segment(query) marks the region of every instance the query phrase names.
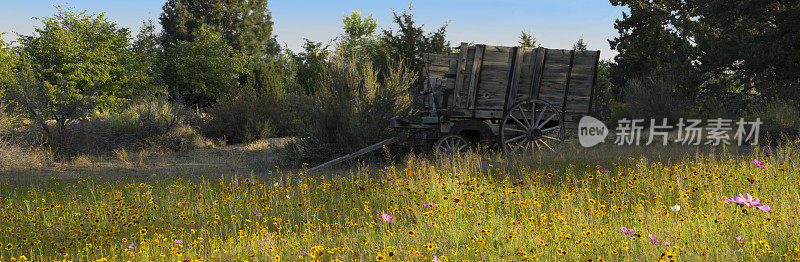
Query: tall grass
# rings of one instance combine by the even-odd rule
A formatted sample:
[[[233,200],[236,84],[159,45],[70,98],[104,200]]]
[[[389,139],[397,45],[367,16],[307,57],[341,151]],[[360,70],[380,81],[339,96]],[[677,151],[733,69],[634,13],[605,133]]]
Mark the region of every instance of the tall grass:
[[[370,61],[357,61],[354,57],[347,58],[340,55],[333,56],[330,66],[326,67],[319,90],[311,97],[298,97],[295,103],[297,115],[296,131],[299,141],[291,145],[286,153],[287,159],[296,159],[300,161],[319,162],[357,150],[363,147],[395,135],[394,131],[389,128],[389,119],[399,115],[404,116],[410,113],[410,98],[407,92],[416,79],[416,74],[406,68],[402,62],[390,63],[390,69],[380,78]]]
[[[363,166],[353,170],[308,175],[287,173],[268,177],[225,177],[218,179],[183,176],[162,180],[57,180],[29,185],[10,184],[0,185],[0,243],[0,260],[19,259],[84,261],[97,259],[142,261],[191,259],[220,261],[321,260],[405,260],[414,261],[501,260],[516,261],[538,259],[564,261],[603,259],[609,261],[650,261],[659,259],[728,261],[793,259],[799,256],[799,217],[798,146],[791,145],[779,148],[737,152],[728,149],[638,148],[567,149],[559,153],[545,153],[525,157],[507,158],[500,155],[480,155],[472,153],[437,159],[410,155],[402,164],[386,167]],[[750,193],[772,208],[771,213],[745,208],[721,200],[741,193]],[[765,168],[751,164],[753,158],[766,162]],[[620,227],[636,230],[633,236],[620,231]],[[380,217],[384,214],[392,217],[391,224]],[[669,209],[679,204],[679,212]]]

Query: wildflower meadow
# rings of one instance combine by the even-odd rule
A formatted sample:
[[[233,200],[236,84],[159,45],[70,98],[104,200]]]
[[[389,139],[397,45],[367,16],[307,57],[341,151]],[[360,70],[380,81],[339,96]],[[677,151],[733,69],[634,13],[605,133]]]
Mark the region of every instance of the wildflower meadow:
[[[283,171],[264,175],[208,177],[188,174],[167,178],[140,177],[120,179],[50,177],[34,183],[7,179],[0,187],[0,243],[0,261],[526,261],[531,260],[560,261],[691,261],[800,260],[799,193],[800,152],[790,146],[739,152],[732,150],[683,150],[667,157],[621,150],[607,151],[564,152],[520,157],[471,153],[438,158],[412,155],[394,164],[361,164],[359,168],[334,170],[317,174]]]

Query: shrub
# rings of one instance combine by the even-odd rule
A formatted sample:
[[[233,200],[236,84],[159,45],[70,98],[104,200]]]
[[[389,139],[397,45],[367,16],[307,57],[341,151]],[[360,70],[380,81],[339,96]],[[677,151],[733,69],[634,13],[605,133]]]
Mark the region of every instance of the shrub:
[[[769,101],[763,101],[760,103],[754,103],[744,112],[742,117],[749,121],[755,121],[758,117],[763,123],[760,127],[759,133],[763,137],[775,140],[783,136],[796,136],[800,135],[800,112],[795,104],[790,101],[777,99]]]
[[[632,79],[627,82],[625,86],[625,93],[624,102],[630,106],[630,110],[632,117],[644,119],[661,119],[666,118],[672,121],[676,120],[682,116],[682,105],[681,101],[674,92],[675,84],[666,78],[657,76],[649,76],[642,79]]]
[[[410,88],[416,79],[416,74],[406,68],[402,62],[389,61],[390,69],[383,76],[383,81],[379,82],[377,73],[370,62],[343,58],[340,54],[333,57],[330,65],[326,68],[319,89],[313,97],[297,99],[308,104],[294,104],[299,114],[298,128],[301,132],[298,140],[287,146],[286,156],[294,160],[302,160],[308,162],[318,162],[357,150],[365,146],[395,135],[388,127],[390,117],[398,115],[408,115],[410,110],[410,98],[404,91]]]
[[[255,98],[248,96],[243,96],[232,100],[219,102],[207,111],[207,116],[200,121],[201,132],[207,137],[217,139],[225,139],[227,143],[237,144],[267,138],[286,135],[288,131],[288,122],[284,112],[286,103],[273,97],[264,96]]]
[[[10,113],[6,104],[0,102],[0,141],[4,140],[7,137],[15,130],[14,126],[17,121],[17,117]]]
[[[706,119],[725,118],[730,117],[726,111],[726,104],[722,103],[717,97],[713,96],[702,96],[693,100],[690,104],[692,106],[687,106],[685,112],[685,117],[691,119]]]
[[[625,118],[628,119],[632,119],[634,116],[630,105],[613,101],[610,101],[610,117],[609,122],[610,126],[616,126],[618,120]]]
[[[117,149],[126,148],[142,149],[147,148],[159,148],[169,150],[184,150],[208,145],[194,126],[190,125],[190,121],[194,116],[186,107],[179,103],[169,102],[165,96],[161,96],[154,99],[145,99],[134,102],[125,110],[120,113],[102,112],[95,112],[90,121],[90,132],[94,138],[92,140],[98,145],[101,152],[110,152]]]

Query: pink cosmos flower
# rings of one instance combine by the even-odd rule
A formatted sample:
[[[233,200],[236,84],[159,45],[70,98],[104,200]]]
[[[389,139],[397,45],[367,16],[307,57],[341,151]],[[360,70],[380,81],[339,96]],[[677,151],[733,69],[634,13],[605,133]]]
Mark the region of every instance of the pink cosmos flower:
[[[134,242],[130,242],[127,248],[130,249],[134,249],[139,246],[138,245],[138,244]]]
[[[726,202],[738,204],[750,208],[754,209],[756,208],[764,212],[768,212],[771,211],[770,207],[764,204],[760,203],[760,199],[752,197],[749,193],[744,195],[740,193],[738,196],[731,198],[725,198]]]
[[[441,261],[436,255],[433,259],[433,262],[441,262]]]
[[[629,229],[625,227],[621,227],[621,231],[626,234],[631,235],[635,235],[636,233],[635,229]]]
[[[764,167],[766,166],[765,162],[761,162],[757,160],[754,159],[752,163],[754,165],[760,167]]]
[[[651,233],[647,235],[650,238],[649,243],[654,246],[659,244],[660,242],[657,238],[656,236]]]
[[[770,212],[771,210],[772,209],[768,206],[764,204],[759,203],[756,207],[757,208],[762,211],[765,212]]]
[[[174,244],[182,245],[183,243],[182,239],[176,239],[175,241],[174,239]]]
[[[386,222],[388,223],[392,223],[393,219],[393,217],[388,214],[383,213],[381,216],[381,219]]]
[[[735,239],[740,242],[743,242],[744,240],[744,238],[740,236],[737,236]]]
[[[669,246],[673,246],[674,244],[668,241],[663,241],[662,243],[665,245]]]

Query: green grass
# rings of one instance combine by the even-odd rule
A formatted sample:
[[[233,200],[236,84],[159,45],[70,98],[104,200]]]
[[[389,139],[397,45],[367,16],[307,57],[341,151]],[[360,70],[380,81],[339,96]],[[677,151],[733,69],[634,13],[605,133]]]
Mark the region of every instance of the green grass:
[[[362,167],[352,171],[335,171],[307,176],[285,173],[262,177],[201,177],[189,174],[168,178],[109,179],[89,178],[15,182],[11,179],[0,187],[0,243],[0,262],[23,257],[37,261],[63,260],[88,261],[105,258],[111,261],[172,261],[191,260],[228,261],[270,261],[279,256],[282,261],[319,260],[353,260],[442,261],[598,260],[617,261],[669,260],[708,261],[800,259],[799,195],[800,153],[791,147],[751,151],[747,153],[724,150],[662,147],[642,148],[602,148],[596,149],[566,149],[560,152],[520,158],[472,154],[440,159],[409,155],[403,162],[383,168]],[[774,210],[767,213],[722,201],[739,193],[751,193]],[[649,243],[649,233],[675,246]],[[752,165],[753,158],[767,162],[766,168]],[[624,234],[620,227],[636,229],[636,236]],[[390,224],[380,218],[383,213],[393,216]],[[672,205],[681,205],[680,212],[669,211]]]

